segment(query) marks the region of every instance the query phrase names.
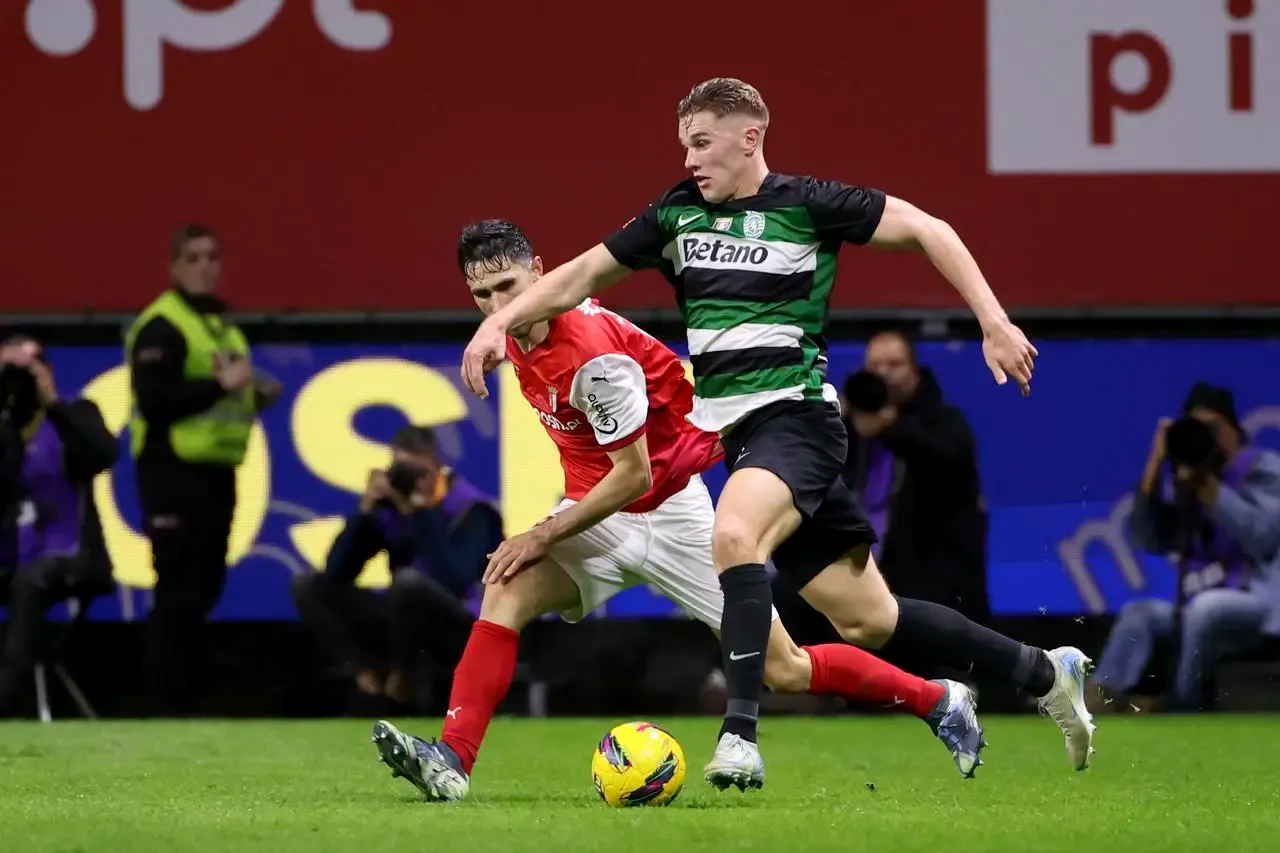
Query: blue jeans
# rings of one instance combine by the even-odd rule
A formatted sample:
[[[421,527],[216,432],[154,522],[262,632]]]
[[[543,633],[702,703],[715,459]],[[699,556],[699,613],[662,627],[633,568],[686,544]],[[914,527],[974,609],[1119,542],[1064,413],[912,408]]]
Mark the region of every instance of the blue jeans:
[[[1258,642],[1267,612],[1265,604],[1250,593],[1232,589],[1211,589],[1199,594],[1184,608],[1176,676],[1172,688],[1176,705],[1181,708],[1197,708],[1203,703],[1205,675],[1211,675],[1224,655],[1246,650]],[[1152,599],[1133,601],[1123,608],[1108,638],[1093,680],[1114,693],[1128,692],[1137,686],[1149,664],[1156,644],[1170,639],[1174,628],[1174,608],[1171,602]]]

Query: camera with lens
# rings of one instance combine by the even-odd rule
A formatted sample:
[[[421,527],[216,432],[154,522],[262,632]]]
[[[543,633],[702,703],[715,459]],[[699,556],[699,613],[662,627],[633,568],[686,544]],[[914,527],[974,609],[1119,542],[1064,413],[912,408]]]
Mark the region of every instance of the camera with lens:
[[[1166,447],[1167,459],[1176,472],[1179,468],[1190,468],[1197,474],[1211,473],[1220,474],[1227,461],[1225,452],[1219,443],[1213,427],[1193,417],[1183,417],[1171,424],[1166,434]]]
[[[403,461],[396,461],[386,471],[388,484],[393,491],[407,499],[413,494],[418,482],[426,472],[422,467]]]
[[[856,412],[867,413],[878,413],[889,404],[889,390],[887,384],[879,375],[863,370],[849,376],[844,386],[844,395],[849,408]]]

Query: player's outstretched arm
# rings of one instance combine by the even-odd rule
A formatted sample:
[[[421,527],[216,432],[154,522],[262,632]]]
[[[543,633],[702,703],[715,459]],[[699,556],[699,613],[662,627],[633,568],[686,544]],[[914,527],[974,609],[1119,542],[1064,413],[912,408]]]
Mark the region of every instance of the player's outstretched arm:
[[[886,196],[883,215],[870,240],[870,244],[878,247],[922,251],[967,302],[984,329],[1009,320],[1007,315],[987,282],[974,258],[957,233],[948,223],[899,198]]]
[[[536,283],[491,318],[496,324],[501,324],[507,333],[517,333],[535,323],[553,318],[579,305],[587,298],[624,278],[631,271],[615,260],[612,254],[600,243],[592,248],[542,276]]]
[[[553,318],[574,308],[590,296],[624,278],[631,270],[619,263],[603,244],[599,244],[570,261],[550,271],[503,308],[486,318],[474,335],[463,355],[462,372],[464,384],[482,398],[488,397],[484,377],[500,363],[505,353],[505,342],[507,334],[519,334],[535,323]]]
[[[922,251],[967,303],[978,319],[984,334],[984,354],[997,382],[1003,385],[1011,375],[1025,394],[1029,393],[1029,386],[1034,359],[1039,353],[1011,321],[992,290],[971,253],[957,233],[948,223],[899,198],[885,196],[884,211],[869,241],[874,246]]]

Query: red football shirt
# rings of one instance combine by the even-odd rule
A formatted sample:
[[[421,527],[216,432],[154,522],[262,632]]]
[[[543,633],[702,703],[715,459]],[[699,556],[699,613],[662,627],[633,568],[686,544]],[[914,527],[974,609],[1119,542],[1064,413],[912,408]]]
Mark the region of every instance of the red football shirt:
[[[685,419],[692,407],[693,391],[678,357],[666,346],[625,319],[600,306],[591,299],[551,321],[547,339],[526,353],[509,337],[506,349],[524,394],[558,448],[565,477],[565,497],[578,501],[613,468],[608,453],[647,435],[653,482],[649,492],[623,509],[627,512],[647,512],[684,488],[692,476],[706,470],[723,456],[717,435],[697,429]]]

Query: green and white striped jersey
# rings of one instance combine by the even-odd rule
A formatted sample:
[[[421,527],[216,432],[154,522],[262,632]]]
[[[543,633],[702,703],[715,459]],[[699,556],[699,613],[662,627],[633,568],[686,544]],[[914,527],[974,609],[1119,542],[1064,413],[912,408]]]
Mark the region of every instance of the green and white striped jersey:
[[[685,321],[695,383],[695,402],[688,420],[704,431],[724,431],[755,410],[780,400],[835,400],[835,391],[826,381],[827,358],[824,334],[836,272],[837,254],[842,243],[866,244],[883,215],[885,197],[882,191],[804,177],[769,174],[757,195],[716,205],[706,203],[692,178],[680,183],[603,243],[619,263],[631,269],[658,268],[675,288],[678,304]]]

